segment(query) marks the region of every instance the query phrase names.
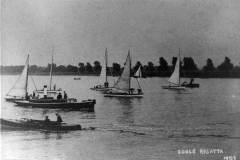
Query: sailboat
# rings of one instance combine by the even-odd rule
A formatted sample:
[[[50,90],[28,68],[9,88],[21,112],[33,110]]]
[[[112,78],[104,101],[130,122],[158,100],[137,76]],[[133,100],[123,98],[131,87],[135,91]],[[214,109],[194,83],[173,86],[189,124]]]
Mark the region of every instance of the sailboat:
[[[52,63],[50,69],[50,84],[48,89],[46,84],[43,88],[42,90],[35,90],[34,92],[34,96],[19,100],[13,102],[20,106],[30,107],[34,108],[35,107],[39,108],[56,109],[62,109],[79,110],[90,111],[94,111],[94,105],[96,104],[96,100],[95,99],[91,99],[83,100],[79,102],[74,98],[68,98],[66,92],[61,89],[56,90],[55,84],[52,90],[53,64],[53,54],[52,57]],[[63,97],[61,96],[64,95]]]
[[[44,85],[42,90],[36,90],[34,91],[36,95],[40,98],[43,98],[44,97],[44,93],[47,97],[51,97],[56,98],[57,96],[61,91],[61,89],[56,89],[56,85],[53,86],[53,87],[52,89],[52,84],[53,70],[53,53],[52,55],[51,65],[50,67],[49,82],[49,88],[47,89],[46,90],[47,86],[48,85]]]
[[[102,65],[102,67],[101,72],[99,80],[100,84],[97,85],[92,88],[90,88],[90,89],[98,91],[106,91],[110,89],[112,87],[109,87],[109,85],[107,73],[108,59],[108,54],[107,49],[106,47],[105,54],[105,61],[104,63],[106,64]]]
[[[25,99],[27,95],[28,83],[28,79],[29,63],[29,55],[28,55],[26,60],[25,65],[22,71],[22,72],[17,80],[11,89],[10,89],[5,98],[6,101],[10,101],[13,102],[17,100],[23,100]]]
[[[78,77],[74,77],[74,80],[81,80],[79,68],[78,69]]]
[[[118,79],[116,83],[114,85],[112,89],[105,92],[104,95],[106,97],[127,97],[129,98],[134,97],[139,98],[143,97],[143,93],[139,82],[138,85],[139,85],[137,91],[134,91],[135,89],[131,87],[131,60],[130,51],[129,49],[128,53],[122,74],[121,75]],[[140,75],[140,71],[139,69],[139,73]]]
[[[179,53],[175,66],[174,71],[168,81],[169,83],[170,84],[166,86],[162,86],[163,89],[180,90],[184,90],[187,88],[183,86],[181,86],[180,77],[180,50],[179,48]]]

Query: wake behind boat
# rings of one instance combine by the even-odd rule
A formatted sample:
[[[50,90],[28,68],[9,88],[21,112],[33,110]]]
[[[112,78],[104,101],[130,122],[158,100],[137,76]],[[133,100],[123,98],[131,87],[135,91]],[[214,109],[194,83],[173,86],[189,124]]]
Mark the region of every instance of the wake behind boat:
[[[169,85],[163,86],[162,87],[163,89],[178,90],[185,90],[186,88],[185,86],[181,86],[180,77],[180,50],[179,48],[179,53],[175,66],[174,71],[168,81],[169,83]]]
[[[69,124],[63,123],[59,124],[58,122],[52,121],[47,122],[44,120],[25,119],[17,120],[3,119],[1,118],[0,120],[1,130],[31,130],[50,131],[54,131],[58,132],[67,131],[71,131],[82,130],[82,129],[81,125],[77,124]]]
[[[116,97],[133,98],[139,98],[143,97],[143,94],[142,89],[138,80],[137,78],[138,89],[136,91],[135,89],[131,87],[131,62],[130,51],[129,49],[128,54],[126,61],[124,65],[124,69],[123,72],[114,85],[113,88],[105,92],[104,95],[106,97]],[[140,66],[138,70],[136,73],[141,73]],[[140,78],[139,76],[138,78]]]

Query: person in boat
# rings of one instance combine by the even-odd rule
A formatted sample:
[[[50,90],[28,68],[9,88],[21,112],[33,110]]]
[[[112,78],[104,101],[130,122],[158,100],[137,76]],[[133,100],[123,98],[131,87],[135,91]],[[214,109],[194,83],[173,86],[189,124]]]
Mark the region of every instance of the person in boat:
[[[62,99],[62,95],[60,91],[58,95],[57,94],[57,99],[60,100]]]
[[[29,96],[27,91],[26,94],[25,99],[28,100],[29,100],[30,97]]]
[[[192,77],[189,84],[193,84],[194,80]]]
[[[32,98],[35,98],[35,92],[33,90]]]
[[[56,112],[57,119],[57,123],[60,124],[63,122],[62,117],[57,113]]]
[[[109,84],[108,82],[105,82],[104,85],[105,88],[108,88]]]
[[[64,99],[66,100],[68,97],[66,92],[64,90]]]
[[[55,92],[56,88],[56,84],[54,84],[53,89]]]
[[[44,93],[44,98],[47,98],[47,85],[44,85],[43,91]]]
[[[130,88],[129,93],[129,94],[133,94],[134,90],[134,88]]]
[[[50,120],[48,116],[45,116],[45,122],[48,123],[50,122]]]
[[[138,94],[142,94],[142,89],[139,88],[137,91],[138,91]]]

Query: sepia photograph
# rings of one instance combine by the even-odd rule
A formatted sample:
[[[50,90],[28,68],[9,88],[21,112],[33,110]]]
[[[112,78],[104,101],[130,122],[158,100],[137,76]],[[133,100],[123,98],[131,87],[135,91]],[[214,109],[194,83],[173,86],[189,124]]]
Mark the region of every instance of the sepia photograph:
[[[240,160],[240,0],[234,0],[1,0],[0,81],[0,159],[5,160],[207,160]]]

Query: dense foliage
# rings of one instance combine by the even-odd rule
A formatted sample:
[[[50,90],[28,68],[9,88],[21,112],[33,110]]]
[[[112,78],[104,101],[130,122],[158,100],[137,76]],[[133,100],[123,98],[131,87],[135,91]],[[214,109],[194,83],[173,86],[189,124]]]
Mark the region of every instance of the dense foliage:
[[[229,58],[225,57],[224,61],[220,65],[215,67],[213,61],[209,57],[206,61],[206,65],[202,67],[204,68],[199,69],[194,61],[192,57],[184,57],[181,62],[181,76],[186,77],[214,78],[227,78],[233,77],[240,78],[240,66],[234,66]],[[139,66],[141,66],[143,77],[169,77],[173,71],[177,58],[173,56],[172,61],[170,66],[167,61],[163,57],[159,57],[159,64],[155,66],[152,61],[144,65],[139,62],[132,66],[132,73],[136,72]],[[101,71],[101,63],[98,61],[96,61],[92,64],[88,62],[86,64],[81,62],[78,63],[78,66],[70,65],[65,66],[63,65],[59,65],[53,64],[53,70],[55,75],[99,75]],[[34,65],[30,65],[29,70],[30,74],[46,75],[49,74],[51,64],[49,64],[45,67]],[[19,74],[22,70],[24,66],[0,66],[1,74]],[[107,68],[107,74],[114,76],[119,76],[123,69],[121,65],[115,62],[111,66]]]

